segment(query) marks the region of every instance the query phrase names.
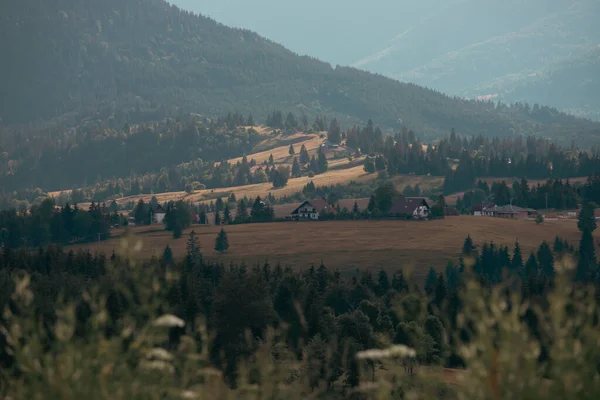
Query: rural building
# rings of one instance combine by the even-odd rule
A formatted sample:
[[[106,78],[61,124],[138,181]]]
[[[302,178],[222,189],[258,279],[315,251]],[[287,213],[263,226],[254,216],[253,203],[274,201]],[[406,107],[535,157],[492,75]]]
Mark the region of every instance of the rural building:
[[[335,208],[328,204],[326,200],[322,199],[318,199],[316,200],[309,200],[305,201],[293,211],[290,214],[293,219],[314,220],[319,220],[319,215],[325,212],[330,213],[335,213]]]
[[[400,197],[396,202],[390,211],[390,214],[400,217],[410,218],[417,219],[421,219],[429,217],[430,213],[430,206],[425,198],[407,197]]]
[[[479,203],[473,206],[472,211],[473,209],[473,215],[476,216],[493,216],[489,213],[493,212],[491,211],[495,206],[496,208],[496,204],[491,202],[489,203]]]
[[[164,209],[160,204],[155,204],[157,205],[151,206],[152,219],[152,223],[156,222],[158,224],[162,224],[165,216],[166,215],[166,211]]]
[[[506,205],[504,206],[495,206],[492,208],[484,210],[486,215],[503,218],[516,219],[524,219],[528,217],[530,213],[535,213],[537,210],[510,205]]]

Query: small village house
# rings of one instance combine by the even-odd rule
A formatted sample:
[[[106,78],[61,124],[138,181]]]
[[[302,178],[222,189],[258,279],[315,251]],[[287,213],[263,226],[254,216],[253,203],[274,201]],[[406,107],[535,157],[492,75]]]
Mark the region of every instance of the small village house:
[[[426,199],[421,197],[418,198],[414,197],[400,197],[395,203],[389,213],[395,216],[407,218],[418,219],[427,219],[430,215],[431,209]]]
[[[166,215],[166,211],[164,209],[160,204],[155,204],[157,205],[151,206],[152,219],[151,217],[152,224],[153,223],[162,224]]]
[[[527,208],[523,208],[518,206],[510,205],[503,206],[495,206],[484,210],[484,215],[502,218],[517,219],[523,219],[527,218],[530,214],[534,214],[538,212],[533,209]]]
[[[293,211],[290,214],[292,219],[303,220],[318,220],[320,215],[324,213],[335,213],[335,208],[327,203],[327,201],[323,199],[318,199],[316,200],[309,200],[305,201]]]
[[[492,211],[496,205],[495,203],[489,202],[487,203],[479,203],[473,206],[472,210],[474,216],[492,216],[493,211]]]

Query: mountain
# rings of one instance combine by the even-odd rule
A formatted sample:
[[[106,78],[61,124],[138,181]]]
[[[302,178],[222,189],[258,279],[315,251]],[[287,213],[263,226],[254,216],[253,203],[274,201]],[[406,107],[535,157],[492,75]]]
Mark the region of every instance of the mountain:
[[[312,58],[298,55],[250,31],[229,28],[211,19],[184,11],[161,0],[54,0],[50,1],[22,0],[18,2],[3,2],[0,6],[0,53],[8,62],[0,63],[0,87],[4,88],[0,102],[0,116],[7,125],[45,121],[51,119],[67,120],[73,123],[86,119],[112,120],[113,125],[194,113],[214,116],[236,110],[245,114],[252,112],[256,118],[263,118],[275,108],[314,116],[324,114],[337,117],[346,125],[372,119],[385,128],[398,129],[406,125],[425,138],[440,137],[455,127],[459,133],[498,136],[517,134],[536,134],[564,141],[575,139],[588,143],[594,143],[600,134],[599,125],[547,109],[532,114],[527,107],[496,107],[492,104],[452,98],[438,92],[347,67],[336,67]]]
[[[293,11],[293,30],[288,23],[289,7],[276,0],[259,0],[258,4],[236,0],[221,1],[216,4],[208,0],[174,0],[177,4],[220,18],[223,22],[236,26],[251,28],[270,37],[274,37],[293,50],[303,53],[313,48],[314,54],[330,62],[353,66],[404,81],[415,83],[458,96],[475,97],[489,94],[483,89],[505,83],[501,89],[508,101],[518,100],[553,104],[550,98],[539,98],[517,90],[518,82],[534,74],[542,74],[560,63],[579,58],[592,51],[600,42],[600,9],[597,0],[509,0],[501,2],[490,0],[431,0],[420,2],[392,0],[376,0],[357,5],[339,0],[326,1],[323,6],[318,6],[316,0],[309,0],[308,6]],[[578,92],[570,90],[566,102],[578,103]],[[592,111],[600,113],[600,101],[589,104]],[[559,85],[550,90],[559,92]]]
[[[528,100],[534,102],[547,104],[567,111],[573,114],[596,120],[600,120],[600,61],[600,45],[593,50],[581,56],[571,58],[554,64],[546,70],[524,76],[514,75],[501,78],[489,84],[478,87],[479,93],[486,93],[493,98],[505,101],[512,99],[522,101]]]

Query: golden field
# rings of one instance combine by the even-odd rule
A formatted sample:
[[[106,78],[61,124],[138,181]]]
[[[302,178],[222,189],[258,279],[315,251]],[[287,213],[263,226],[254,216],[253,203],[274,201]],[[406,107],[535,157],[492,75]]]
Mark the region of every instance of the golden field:
[[[163,230],[161,226],[133,228],[129,246],[130,250],[140,241],[139,252],[133,255],[137,259],[160,255],[167,244],[171,247],[176,258],[185,255],[187,234],[193,229],[198,235],[204,256],[227,263],[231,262],[253,264],[268,261],[273,265],[279,263],[301,269],[322,262],[329,268],[351,273],[358,268],[376,270],[382,268],[392,271],[401,267],[412,269],[415,276],[422,277],[430,266],[444,268],[448,259],[457,259],[465,237],[470,234],[477,246],[490,241],[500,245],[509,245],[511,250],[517,238],[522,246],[525,258],[545,240],[551,243],[557,235],[576,245],[579,239],[576,221],[563,220],[549,221],[537,226],[533,221],[509,220],[497,218],[462,216],[427,222],[383,220],[379,221],[335,221],[266,223],[225,226],[231,248],[223,256],[212,251],[219,226],[195,226],[186,230],[183,237],[177,240],[173,239],[171,233]],[[109,254],[113,251],[121,252],[123,230],[116,230],[114,238],[103,242],[73,246],[79,248],[99,249]]]

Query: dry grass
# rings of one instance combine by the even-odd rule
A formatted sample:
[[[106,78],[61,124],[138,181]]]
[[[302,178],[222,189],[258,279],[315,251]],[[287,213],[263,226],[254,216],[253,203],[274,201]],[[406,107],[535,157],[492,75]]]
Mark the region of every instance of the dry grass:
[[[224,227],[229,236],[230,250],[226,255],[218,255],[212,250],[219,227],[211,226],[195,226],[186,231],[183,238],[176,240],[167,232],[158,227],[153,229],[138,227],[134,231],[143,244],[142,257],[159,256],[167,244],[173,249],[175,257],[184,255],[186,243],[185,235],[193,229],[198,233],[204,255],[227,262],[263,263],[266,259],[272,264],[280,263],[298,268],[307,268],[312,264],[319,264],[322,259],[327,267],[349,272],[359,268],[394,270],[401,267],[415,268],[414,275],[420,277],[424,276],[428,266],[444,267],[448,259],[456,259],[466,236],[470,234],[476,244],[481,245],[486,241],[512,247],[518,238],[526,258],[531,250],[536,249],[543,240],[551,242],[557,234],[571,243],[576,243],[579,239],[576,222],[563,220],[551,221],[538,225],[531,221],[511,220],[481,217],[461,216],[438,221],[421,222],[413,221],[352,221],[296,222],[236,225]],[[120,249],[120,238],[114,238],[99,244],[100,249],[108,253]],[[97,244],[75,246],[79,248],[96,248]]]
[[[296,152],[298,154],[303,143],[308,151],[316,149],[324,140],[319,137],[319,135],[299,133],[285,136],[279,135],[276,137],[267,139],[259,144],[260,147],[265,147],[278,146],[268,150],[263,151],[247,155],[248,160],[254,159],[259,164],[268,160],[272,153],[275,162],[281,162],[286,161],[290,158],[289,151],[289,144],[279,146],[276,145],[283,140],[288,141],[298,141],[293,145]],[[242,160],[243,157],[239,157],[228,160],[229,164],[234,164]]]

